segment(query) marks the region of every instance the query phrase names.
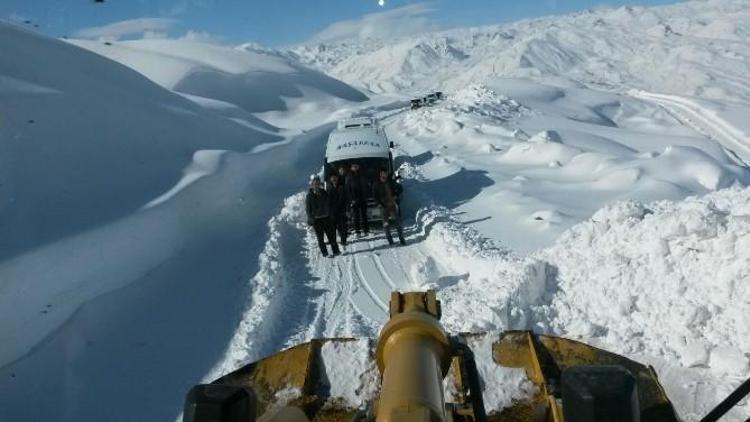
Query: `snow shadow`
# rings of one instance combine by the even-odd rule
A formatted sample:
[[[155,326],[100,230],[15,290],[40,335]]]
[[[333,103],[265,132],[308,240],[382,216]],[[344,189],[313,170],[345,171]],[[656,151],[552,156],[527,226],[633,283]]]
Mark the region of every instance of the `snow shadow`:
[[[436,280],[436,284],[441,288],[446,288],[454,285],[462,281],[468,280],[471,274],[467,272],[462,274],[450,276],[441,276]]]
[[[394,158],[394,168],[399,168],[403,164],[407,162],[415,166],[420,166],[425,164],[434,158],[434,154],[430,151],[426,151],[422,153],[414,156],[401,155]]]
[[[262,245],[262,241],[244,242],[239,240],[226,242],[215,241],[197,248],[185,251],[138,281],[122,289],[108,293],[84,305],[56,332],[35,348],[30,355],[0,370],[0,395],[5,403],[0,413],[0,420],[173,420],[179,411],[187,386],[199,382],[223,352],[236,327],[237,317],[241,313],[248,269],[242,262]],[[31,403],[44,403],[44,406],[11,406],[10,403]],[[132,405],[123,408],[123,399]]]
[[[278,210],[280,201],[303,187],[307,177],[318,165],[308,157],[322,155],[325,139],[333,126],[327,125],[299,137],[291,143],[256,154],[230,154],[221,172],[200,180],[162,206],[175,208],[172,218],[184,220],[185,230],[190,236],[174,254],[123,288],[99,296],[82,305],[64,324],[24,356],[0,369],[0,420],[125,421],[173,420],[179,413],[187,391],[209,373],[222,358],[241,321],[250,289],[248,282],[258,270],[258,258],[268,236],[267,222]],[[305,289],[299,297],[315,296],[316,292]],[[132,405],[123,409],[123,399]],[[197,209],[204,209],[196,215],[189,215]],[[269,177],[278,183],[266,183]]]
[[[299,86],[308,87],[342,99],[354,102],[366,101],[368,97],[346,84],[323,74],[312,70],[299,68],[292,73],[261,72],[257,71],[240,74],[230,74],[211,70],[195,71],[186,76],[174,86],[174,90],[180,92],[219,100],[234,104],[251,113],[269,111],[283,111],[287,110],[285,98],[300,98],[305,95]]]
[[[424,182],[410,181],[405,188],[405,194],[408,195],[410,188],[417,190],[426,195],[433,201],[448,208],[453,209],[474,198],[485,188],[491,186],[495,183],[491,178],[487,176],[487,172],[479,170],[468,170],[463,168],[457,172],[443,178]]]

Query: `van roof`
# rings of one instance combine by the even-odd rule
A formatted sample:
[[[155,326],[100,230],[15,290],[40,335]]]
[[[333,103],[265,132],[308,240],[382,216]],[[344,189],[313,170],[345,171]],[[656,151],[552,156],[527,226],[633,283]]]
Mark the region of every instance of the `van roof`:
[[[328,163],[344,160],[359,158],[388,158],[390,152],[388,139],[382,127],[381,126],[369,127],[347,128],[333,130],[329,136],[326,151],[326,159]]]
[[[368,117],[360,117],[356,118],[352,118],[339,121],[337,127],[338,130],[351,129],[371,127],[377,126],[376,118]]]

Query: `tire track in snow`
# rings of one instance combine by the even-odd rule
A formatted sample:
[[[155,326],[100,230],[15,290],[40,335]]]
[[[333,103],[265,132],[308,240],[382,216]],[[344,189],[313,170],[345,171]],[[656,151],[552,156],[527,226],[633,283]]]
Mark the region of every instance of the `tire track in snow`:
[[[384,311],[384,312],[388,310],[388,307],[375,290],[372,283],[367,281],[368,277],[363,269],[363,260],[366,264],[367,260],[356,257],[354,259],[355,266],[355,270],[359,281],[362,286],[366,291],[374,303]],[[367,275],[372,274],[372,271],[367,271]],[[365,267],[369,269],[369,265]]]
[[[371,256],[374,264],[380,275],[382,280],[388,285],[390,291],[396,290],[396,285],[386,270],[382,262],[381,253],[374,252]],[[373,243],[372,241],[369,242],[371,249],[374,249]]]

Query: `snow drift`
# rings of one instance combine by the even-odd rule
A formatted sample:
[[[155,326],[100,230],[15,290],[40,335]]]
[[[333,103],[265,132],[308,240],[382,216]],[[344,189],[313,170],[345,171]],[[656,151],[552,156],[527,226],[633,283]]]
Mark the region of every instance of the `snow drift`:
[[[422,179],[424,187],[436,202],[465,213],[465,220],[476,220],[476,227],[486,236],[496,239],[520,254],[550,245],[566,229],[588,217],[610,201],[625,199],[648,201],[667,198],[678,199],[736,185],[743,186],[750,183],[750,172],[736,161],[730,150],[683,125],[658,106],[623,95],[594,91],[577,85],[563,86],[518,79],[492,79],[483,84],[472,84],[454,93],[437,106],[408,112],[396,119],[389,132],[403,154],[418,158],[399,158],[406,163],[415,163],[407,169],[415,177]],[[451,200],[458,188],[465,192],[460,201]]]
[[[185,40],[142,40],[105,43],[95,41],[71,40],[75,45],[88,49],[132,68],[165,88],[184,95],[204,106],[252,126],[267,125],[251,113],[272,112],[285,112],[329,114],[339,109],[368,99],[365,95],[345,83],[303,65],[296,61],[270,50],[247,46],[234,48]],[[324,123],[325,118],[321,117],[317,124]]]
[[[0,187],[0,258],[6,259],[39,246],[88,229],[133,212],[176,183],[198,149],[248,150],[256,145],[281,139],[205,112],[193,103],[158,86],[128,68],[76,47],[6,25],[0,25],[0,45],[4,53],[0,65],[0,111],[4,117],[0,129],[0,166],[4,183]]]

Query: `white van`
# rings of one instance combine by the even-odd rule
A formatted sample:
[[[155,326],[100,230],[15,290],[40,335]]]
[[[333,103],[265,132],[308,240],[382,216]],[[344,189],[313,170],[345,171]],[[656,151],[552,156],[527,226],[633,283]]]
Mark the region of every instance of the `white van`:
[[[386,168],[393,177],[394,171],[391,149],[394,145],[388,139],[383,127],[379,125],[376,119],[371,117],[360,117],[339,121],[336,129],[330,133],[327,144],[324,171],[325,180],[328,181],[330,174],[338,171],[339,167],[343,166],[348,172],[352,163],[360,164],[360,172],[368,181],[370,185],[378,178],[380,168]],[[372,197],[370,191],[368,199],[368,221],[382,221],[381,211]]]

